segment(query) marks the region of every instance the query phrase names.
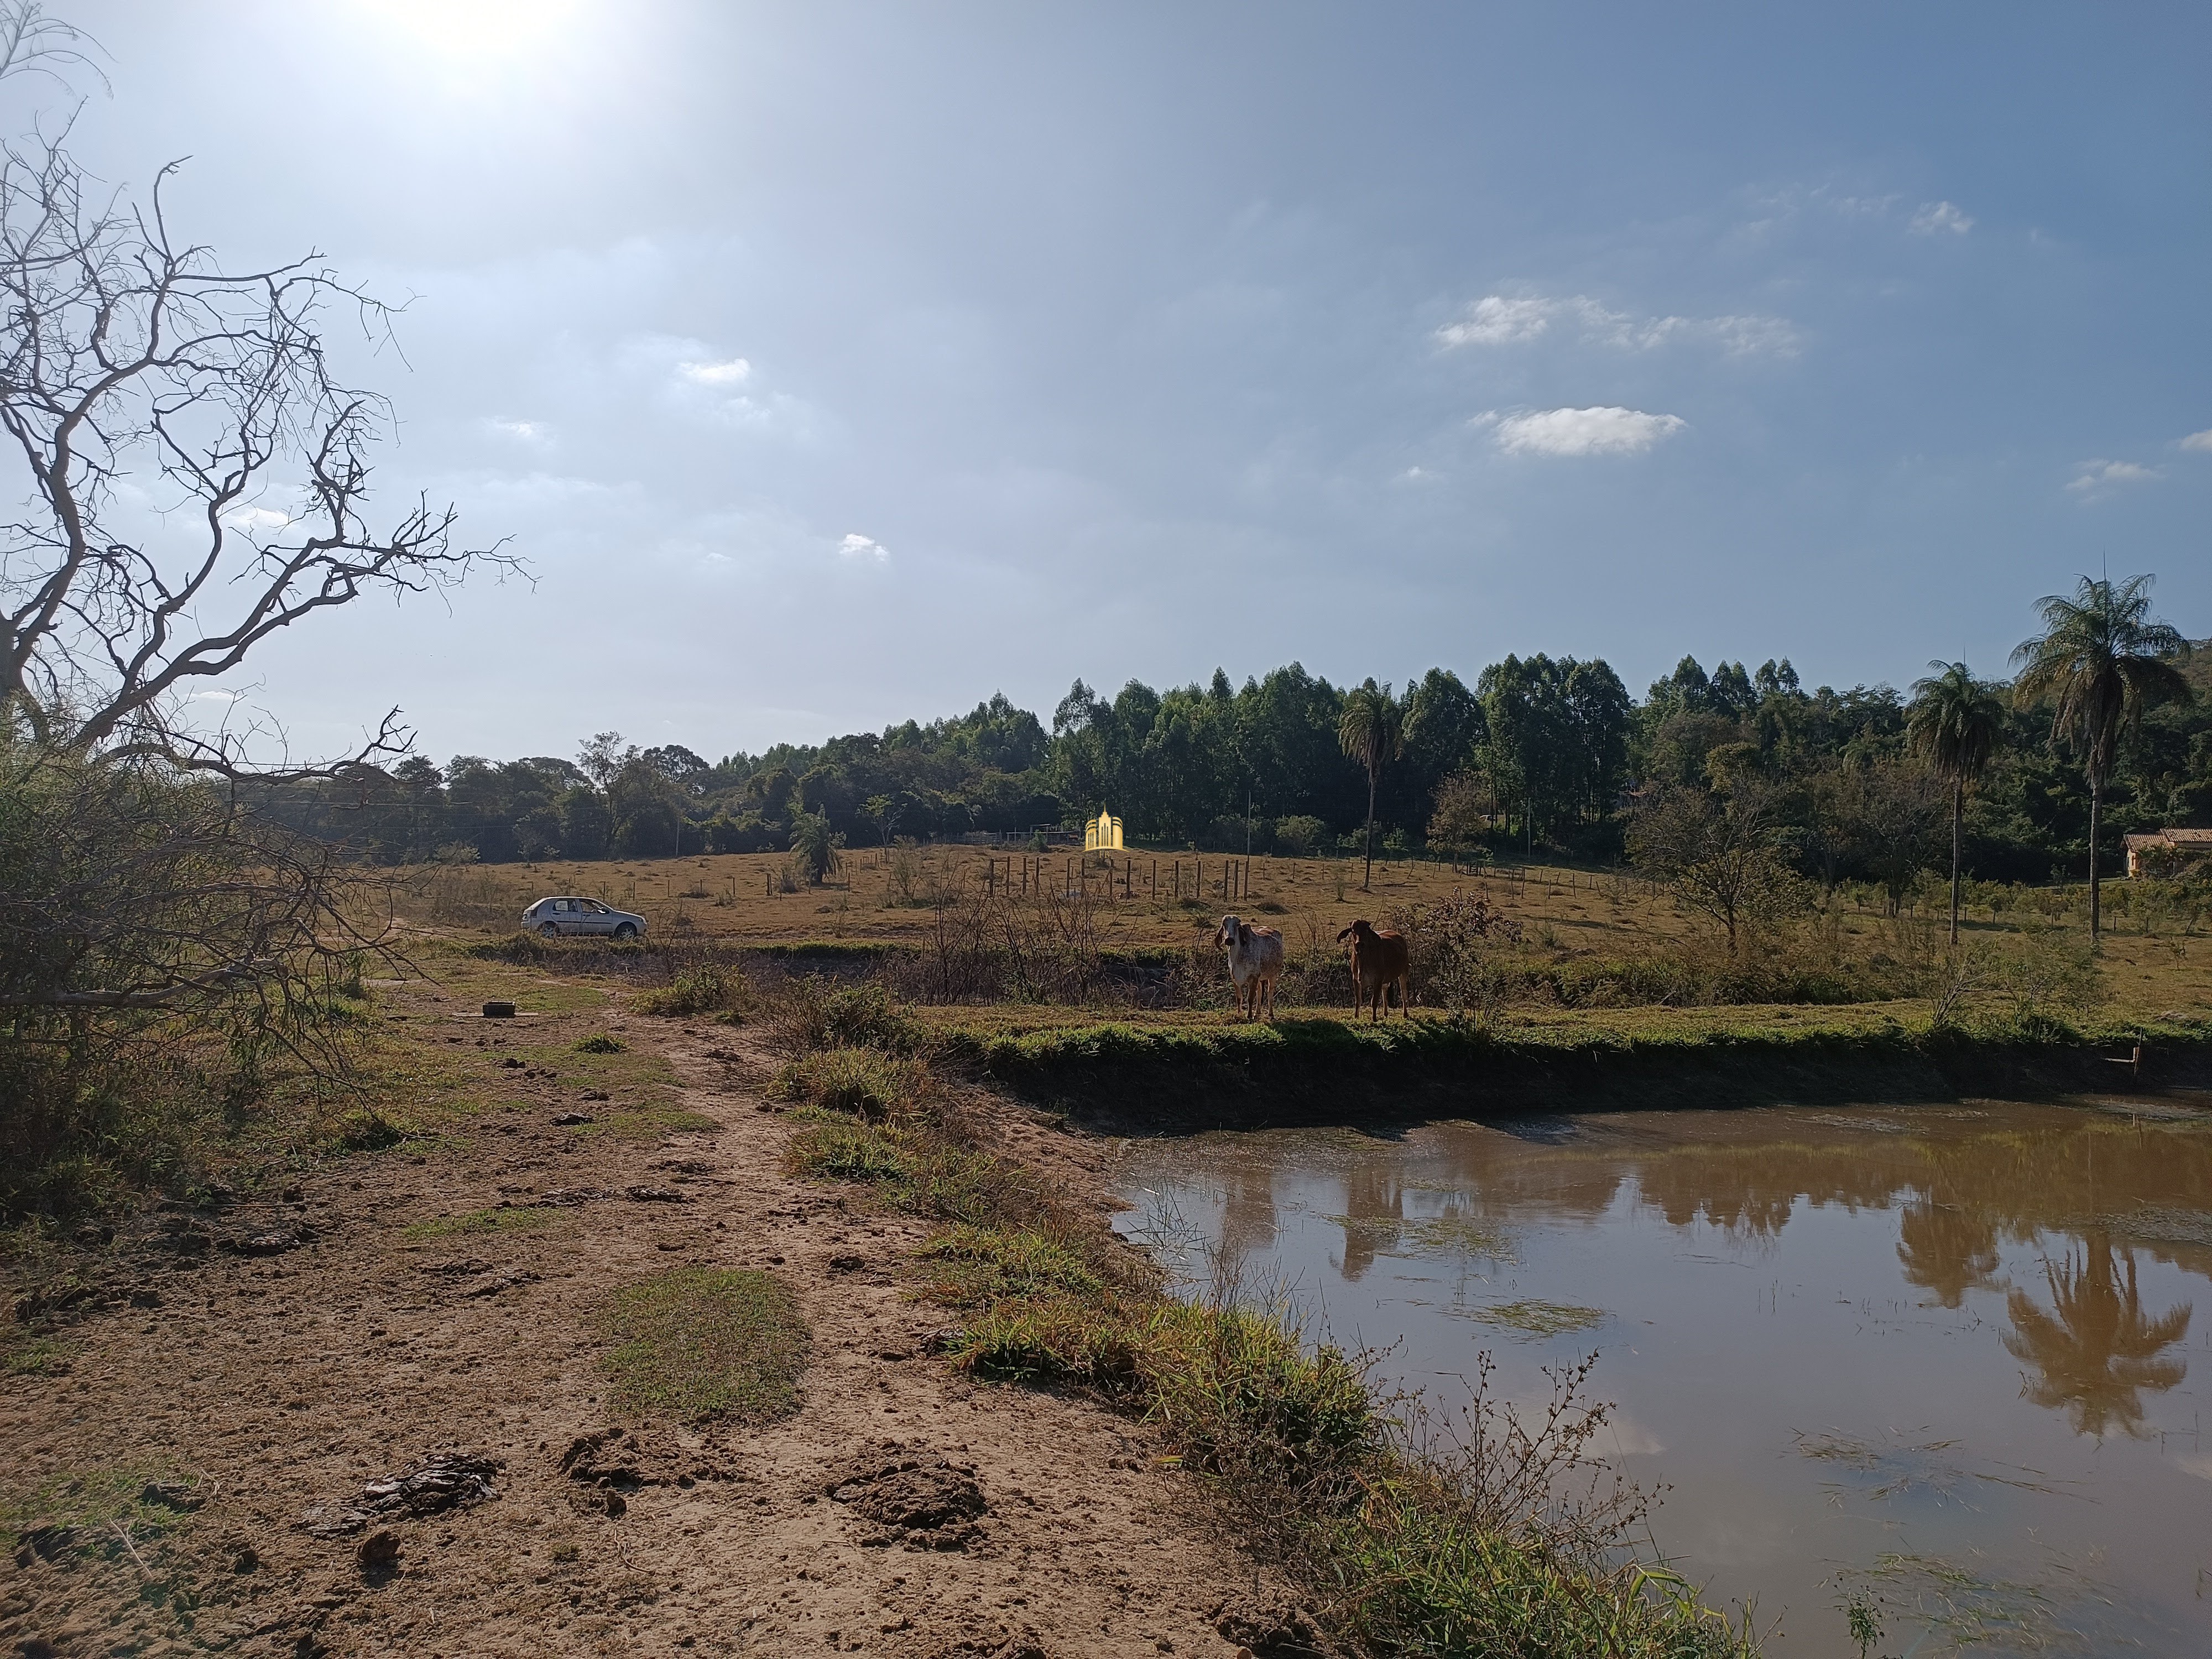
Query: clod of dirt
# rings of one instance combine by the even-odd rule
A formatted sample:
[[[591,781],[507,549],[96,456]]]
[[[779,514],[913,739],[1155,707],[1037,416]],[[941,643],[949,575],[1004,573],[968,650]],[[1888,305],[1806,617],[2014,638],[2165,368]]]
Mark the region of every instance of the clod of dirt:
[[[865,1264],[862,1257],[849,1254],[833,1256],[828,1265],[831,1273],[848,1273],[860,1271]]]
[[[1216,1610],[1215,1630],[1226,1641],[1249,1650],[1258,1659],[1340,1659],[1340,1651],[1322,1632],[1307,1611],[1297,1607],[1264,1602],[1248,1602]]]
[[[207,1494],[192,1483],[172,1480],[146,1483],[140,1493],[140,1501],[144,1504],[155,1504],[179,1512],[193,1512],[203,1507],[207,1500]]]
[[[635,1201],[665,1203],[686,1203],[690,1201],[689,1195],[668,1188],[639,1185],[633,1185],[624,1189],[626,1197]]]
[[[374,1583],[388,1577],[397,1571],[403,1543],[398,1532],[386,1528],[374,1533],[362,1541],[356,1550],[356,1560],[362,1578]]]
[[[423,1273],[449,1277],[469,1277],[492,1271],[493,1264],[482,1259],[468,1257],[433,1264],[425,1264],[419,1269]]]
[[[620,1492],[611,1490],[605,1493],[603,1500],[605,1513],[611,1517],[617,1517],[624,1514],[627,1509],[627,1500]]]
[[[261,1565],[261,1559],[257,1552],[250,1546],[240,1547],[231,1563],[231,1571],[235,1574],[243,1575],[256,1571]]]
[[[641,1431],[609,1430],[574,1437],[558,1462],[562,1473],[580,1486],[601,1490],[630,1492],[649,1486],[690,1486],[704,1480],[726,1480],[735,1478],[735,1471],[705,1447],[688,1448],[666,1437]],[[599,1507],[595,1498],[587,1506]]]
[[[610,1197],[611,1194],[605,1189],[588,1188],[549,1189],[536,1199],[535,1203],[540,1206],[573,1207]]]
[[[526,1269],[517,1269],[489,1275],[461,1288],[459,1294],[465,1298],[489,1297],[506,1290],[540,1281],[540,1274]]]
[[[587,1089],[581,1091],[579,1098],[589,1102],[605,1102],[609,1097],[605,1092],[593,1089]]]
[[[241,1254],[258,1256],[281,1254],[294,1248],[299,1241],[291,1234],[285,1232],[270,1232],[249,1236],[240,1247]]]
[[[848,1505],[873,1528],[861,1540],[864,1544],[884,1545],[897,1542],[910,1549],[964,1550],[982,1536],[976,1520],[990,1508],[970,1467],[955,1465],[939,1455],[909,1452],[893,1446],[878,1446],[860,1453],[842,1468],[826,1490],[833,1501]]]
[[[555,1115],[550,1121],[556,1127],[577,1127],[592,1124],[596,1121],[591,1115],[574,1111],[568,1111]]]
[[[500,1063],[502,1068],[519,1069],[524,1066],[525,1062],[520,1059],[513,1056],[502,1058]]]
[[[33,1559],[53,1559],[72,1547],[77,1540],[77,1529],[69,1526],[48,1525],[38,1528],[19,1535],[14,1559],[18,1567],[28,1567]]]
[[[358,1506],[334,1509],[319,1506],[307,1510],[298,1526],[312,1536],[328,1539],[345,1536],[362,1529],[378,1515],[429,1515],[499,1498],[491,1479],[504,1465],[501,1460],[450,1451],[437,1453],[413,1470],[365,1486]]]

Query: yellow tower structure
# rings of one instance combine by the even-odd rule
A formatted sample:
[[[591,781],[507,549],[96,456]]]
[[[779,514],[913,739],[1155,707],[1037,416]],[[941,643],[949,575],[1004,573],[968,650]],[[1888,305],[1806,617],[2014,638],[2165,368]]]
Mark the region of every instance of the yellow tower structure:
[[[1085,827],[1085,852],[1122,850],[1124,847],[1122,821],[1103,810],[1097,821],[1087,821]]]

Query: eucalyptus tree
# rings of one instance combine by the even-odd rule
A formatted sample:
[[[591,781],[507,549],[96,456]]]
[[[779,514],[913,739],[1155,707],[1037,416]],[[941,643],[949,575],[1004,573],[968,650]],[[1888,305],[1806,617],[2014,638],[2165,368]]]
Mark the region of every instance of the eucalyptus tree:
[[[1936,661],[1929,665],[1938,672],[1914,683],[1905,733],[1909,749],[1949,785],[1953,795],[1949,939],[1954,946],[1959,938],[1964,801],[1967,789],[1980,781],[1996,751],[2002,735],[2004,710],[1994,690],[1974,678],[1966,663]]]
[[[2092,940],[2100,933],[2099,843],[2104,791],[2123,741],[2139,726],[2145,711],[2159,704],[2191,700],[2191,686],[2174,662],[2189,653],[2188,641],[2171,625],[2151,619],[2149,591],[2155,578],[2146,573],[2119,583],[2082,577],[2073,597],[2046,596],[2037,605],[2044,631],[2019,646],[2012,659],[2020,670],[2014,693],[2022,702],[2052,700],[2055,738],[2063,741],[2079,755],[2091,795],[2088,860]]]
[[[1380,685],[1372,678],[1346,693],[1338,725],[1339,742],[1344,754],[1365,771],[1368,786],[1363,891],[1370,885],[1374,839],[1376,793],[1383,769],[1402,752],[1405,732],[1405,712],[1387,683]]]

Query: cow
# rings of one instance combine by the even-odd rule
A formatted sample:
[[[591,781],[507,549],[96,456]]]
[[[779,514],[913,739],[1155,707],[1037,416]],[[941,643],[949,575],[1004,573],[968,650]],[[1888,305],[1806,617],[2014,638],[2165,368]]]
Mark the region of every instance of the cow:
[[[1262,995],[1266,999],[1267,1018],[1272,1022],[1275,1014],[1275,988],[1285,965],[1283,937],[1278,930],[1250,925],[1234,915],[1224,915],[1212,943],[1227,952],[1231,975],[1236,990],[1239,1018],[1258,1018]]]
[[[1401,933],[1376,930],[1366,919],[1356,920],[1338,934],[1338,943],[1350,945],[1350,963],[1356,992],[1355,1015],[1363,1008],[1370,1012],[1371,1019],[1387,1017],[1389,988],[1396,985],[1401,1015],[1409,1018],[1410,957],[1408,942]]]

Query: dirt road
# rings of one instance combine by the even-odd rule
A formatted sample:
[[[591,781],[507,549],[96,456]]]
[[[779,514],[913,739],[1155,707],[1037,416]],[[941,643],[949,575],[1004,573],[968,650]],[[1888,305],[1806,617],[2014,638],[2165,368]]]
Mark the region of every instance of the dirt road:
[[[925,1225],[781,1172],[786,1125],[761,1098],[769,1062],[745,1032],[631,1018],[604,1003],[515,1024],[472,1020],[426,999],[413,1005],[418,1029],[505,1086],[502,1106],[429,1144],[354,1154],[294,1184],[153,1217],[106,1251],[106,1306],[63,1328],[41,1370],[5,1379],[0,1461],[17,1531],[12,1563],[0,1571],[0,1638],[22,1654],[541,1654],[1234,1655],[1277,1595],[1197,1515],[1191,1489],[1137,1425],[1088,1403],[969,1382],[930,1346],[945,1316],[915,1297],[907,1261]],[[813,1333],[799,1412],[761,1429],[617,1423],[610,1412],[598,1310],[613,1289],[681,1263],[766,1268],[788,1282]],[[684,1129],[637,1135],[594,1133],[591,1103],[547,1057],[599,1031],[668,1061]],[[1005,1133],[1082,1182],[1085,1149],[1007,1109]],[[398,1492],[372,1484],[418,1472]]]

